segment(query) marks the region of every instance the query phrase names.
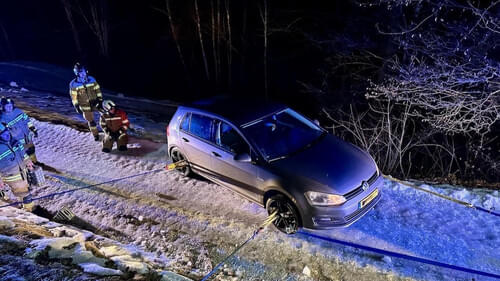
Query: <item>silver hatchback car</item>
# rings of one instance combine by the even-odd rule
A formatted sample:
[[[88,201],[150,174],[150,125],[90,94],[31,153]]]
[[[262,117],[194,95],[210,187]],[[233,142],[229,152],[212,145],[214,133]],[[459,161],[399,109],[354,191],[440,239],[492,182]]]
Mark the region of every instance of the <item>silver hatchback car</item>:
[[[180,170],[186,176],[194,172],[214,182],[227,187],[252,201],[266,208],[269,214],[278,211],[278,218],[273,222],[277,229],[289,234],[294,233],[301,227],[317,229],[323,229],[348,226],[358,220],[377,204],[381,197],[379,189],[382,180],[377,166],[372,157],[365,151],[330,134],[310,120],[290,108],[283,105],[255,100],[218,97],[197,102],[187,106],[179,106],[167,128],[168,153],[173,161],[187,160],[188,165]]]

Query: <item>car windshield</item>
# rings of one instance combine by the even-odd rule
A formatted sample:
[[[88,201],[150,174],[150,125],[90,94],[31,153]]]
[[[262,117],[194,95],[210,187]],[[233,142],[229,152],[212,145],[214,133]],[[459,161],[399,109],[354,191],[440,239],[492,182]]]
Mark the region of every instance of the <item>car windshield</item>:
[[[252,140],[261,152],[267,161],[271,161],[283,158],[290,154],[295,152],[309,145],[322,136],[324,131],[321,128],[298,113],[289,108],[270,115],[245,125],[243,129],[248,137]]]

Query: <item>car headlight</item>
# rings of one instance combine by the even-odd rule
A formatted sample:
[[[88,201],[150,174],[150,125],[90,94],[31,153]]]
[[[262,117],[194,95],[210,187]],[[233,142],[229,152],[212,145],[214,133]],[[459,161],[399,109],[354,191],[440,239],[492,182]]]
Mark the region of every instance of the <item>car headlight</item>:
[[[304,193],[310,204],[317,206],[334,206],[343,204],[346,200],[344,196],[317,192],[311,191]]]

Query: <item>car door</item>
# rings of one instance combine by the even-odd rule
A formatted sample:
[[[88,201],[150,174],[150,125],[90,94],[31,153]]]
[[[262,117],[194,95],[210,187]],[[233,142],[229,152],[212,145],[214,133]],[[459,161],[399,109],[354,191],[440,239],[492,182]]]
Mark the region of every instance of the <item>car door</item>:
[[[195,169],[205,172],[210,169],[211,163],[211,151],[215,144],[213,143],[214,135],[214,124],[215,120],[211,117],[195,113],[187,113],[181,122],[179,133],[183,151],[186,155],[187,158]]]
[[[212,169],[219,177],[219,179],[239,193],[251,199],[259,202],[264,193],[257,188],[256,166],[249,162],[236,161],[234,158],[237,154],[246,153],[251,156],[251,147],[233,126],[226,122],[222,121],[216,121],[215,126],[215,142],[217,146],[212,150]]]

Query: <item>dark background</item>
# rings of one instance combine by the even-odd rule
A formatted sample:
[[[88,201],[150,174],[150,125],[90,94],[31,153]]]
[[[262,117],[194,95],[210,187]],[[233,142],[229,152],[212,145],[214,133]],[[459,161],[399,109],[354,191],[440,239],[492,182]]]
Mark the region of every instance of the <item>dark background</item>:
[[[201,28],[209,73],[206,77],[196,24],[194,1],[170,1],[172,20],[184,58],[187,70],[183,66],[178,54],[167,15],[165,1],[71,1],[73,18],[81,43],[82,51],[78,52],[62,1],[53,0],[49,1],[22,0],[18,1],[3,1],[0,13],[1,34],[0,39],[0,60],[25,60],[42,61],[71,68],[76,61],[86,64],[91,75],[95,76],[103,87],[128,94],[152,98],[185,101],[218,94],[266,96],[264,84],[264,27],[261,16],[264,9],[264,1],[198,1]],[[366,48],[383,55],[394,51],[391,41],[377,34],[373,23],[390,18],[386,13],[379,14],[381,8],[362,8],[349,1],[269,1],[267,5],[269,21],[268,26],[269,31],[267,52],[268,86],[267,96],[296,105],[311,113],[317,110],[316,98],[303,92],[301,83],[308,83],[317,79],[319,71],[327,58],[336,53],[349,53],[356,49]],[[90,9],[86,2],[105,7],[102,14],[107,23],[109,31],[109,52],[106,56],[100,52],[97,38],[82,15],[91,16]],[[221,24],[217,30],[221,35],[219,76],[216,81],[211,32],[211,3],[217,11],[217,3]],[[341,101],[351,99],[350,85],[345,72],[338,76],[339,84],[330,94],[337,95]],[[228,51],[226,44],[228,39],[226,3],[229,7],[232,48],[231,53],[232,59],[230,67],[227,60]]]
[[[103,88],[135,96],[176,101],[181,103],[216,95],[251,96],[282,101],[312,118],[318,118],[325,127],[335,125],[336,134],[368,150],[386,173],[402,176],[452,182],[467,180],[469,184],[485,185],[484,180],[494,182],[493,186],[499,189],[500,163],[499,121],[495,122],[484,131],[451,131],[425,121],[423,116],[439,117],[440,110],[412,98],[402,103],[391,91],[414,84],[433,92],[434,86],[453,91],[474,93],[471,100],[478,104],[498,107],[498,97],[481,103],[482,99],[499,88],[500,76],[490,71],[500,66],[500,35],[482,25],[488,19],[498,23],[500,4],[491,7],[491,1],[432,0],[419,2],[406,0],[349,1],[229,0],[155,0],[137,1],[97,0],[2,1],[0,12],[0,61],[38,61],[65,67],[70,71],[75,62],[82,62]],[[467,70],[466,77],[452,77],[459,85],[448,88],[437,79],[427,81],[428,76],[448,77],[455,67]],[[367,100],[365,95],[388,81],[396,81],[378,98]],[[375,145],[368,147],[351,132],[361,129]],[[95,29],[107,30],[107,51],[103,48]],[[422,114],[409,116],[408,122],[401,121],[408,106]],[[399,153],[397,143],[408,143],[416,146],[410,150]],[[391,121],[391,129],[379,121],[386,117]],[[399,141],[391,130],[403,129]],[[376,110],[390,107],[390,112],[382,113]],[[477,16],[483,13],[489,17],[482,21]],[[462,117],[469,118],[471,113],[464,113]],[[393,163],[383,165],[385,159]],[[480,71],[488,67],[490,72]],[[361,121],[353,124],[354,118]]]

